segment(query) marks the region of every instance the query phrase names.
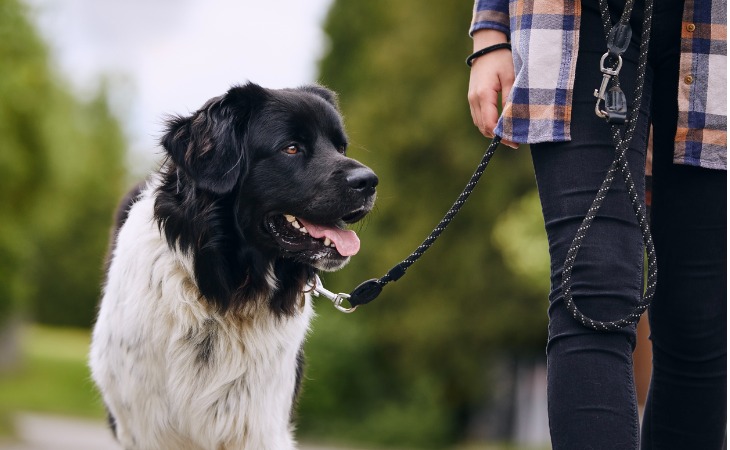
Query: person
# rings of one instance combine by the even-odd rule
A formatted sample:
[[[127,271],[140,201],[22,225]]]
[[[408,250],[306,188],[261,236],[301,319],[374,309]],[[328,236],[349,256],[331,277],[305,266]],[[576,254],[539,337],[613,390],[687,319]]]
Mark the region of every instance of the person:
[[[472,59],[468,98],[473,122],[487,138],[498,134],[507,145],[529,144],[548,238],[551,263],[551,282],[547,352],[549,425],[553,449],[720,449],[726,438],[727,233],[726,220],[726,2],[719,0],[655,0],[649,54],[636,130],[626,155],[639,194],[644,194],[644,170],[650,126],[653,131],[651,228],[658,262],[658,283],[649,311],[653,357],[651,382],[640,431],[631,357],[636,343],[635,325],[609,332],[594,331],[573,319],[564,305],[561,276],[568,249],[613,160],[615,150],[607,121],[596,115],[594,91],[601,85],[600,58],[608,50],[598,0],[476,0],[470,32],[475,50],[510,41],[512,49],[501,47]],[[621,318],[640,302],[643,289],[644,248],[641,231],[620,175],[614,182],[583,243],[572,272],[572,295],[579,309],[593,319],[608,321]],[[631,15],[632,38],[618,78],[630,106],[636,82],[645,0],[636,0]],[[618,21],[625,2],[608,0],[612,24]]]

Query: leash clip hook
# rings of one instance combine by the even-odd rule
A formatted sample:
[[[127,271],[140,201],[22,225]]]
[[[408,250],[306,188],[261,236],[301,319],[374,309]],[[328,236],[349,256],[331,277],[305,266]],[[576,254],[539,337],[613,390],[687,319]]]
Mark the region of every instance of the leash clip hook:
[[[607,90],[610,79],[618,75],[622,66],[622,57],[607,51],[602,57],[600,61],[600,70],[603,74],[602,82],[599,89],[594,89],[594,95],[597,99],[595,107],[595,114],[599,117],[606,119],[611,123],[624,123],[626,117],[625,96],[618,86]],[[607,67],[604,64],[609,55],[616,57],[618,62],[615,68]],[[605,105],[607,110],[601,109],[601,100]],[[605,96],[608,90],[609,97]]]
[[[335,308],[336,309],[344,313],[353,313],[357,308],[357,306],[349,307],[343,306],[343,301],[349,299],[351,295],[344,293],[337,293],[337,294],[325,289],[319,276],[315,274],[314,279],[314,285],[310,280],[308,284],[311,288],[311,292],[318,297],[322,296],[332,301]]]

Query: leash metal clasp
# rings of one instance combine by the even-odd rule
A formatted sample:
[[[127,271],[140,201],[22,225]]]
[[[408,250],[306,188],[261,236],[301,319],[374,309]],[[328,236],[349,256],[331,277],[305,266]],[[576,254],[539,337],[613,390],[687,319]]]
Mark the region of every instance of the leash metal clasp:
[[[625,96],[618,86],[608,89],[608,85],[611,78],[619,74],[622,66],[622,59],[621,55],[612,54],[617,58],[618,63],[615,68],[607,67],[604,66],[607,57],[613,53],[607,51],[602,57],[600,61],[600,70],[603,74],[602,82],[599,89],[594,90],[594,95],[597,99],[595,107],[595,114],[599,117],[606,119],[609,123],[620,124],[624,123],[627,116]],[[603,101],[606,108],[605,110],[601,108],[601,101]]]
[[[323,285],[319,276],[315,274],[313,286],[311,281],[307,284],[312,288],[312,292],[316,297],[323,296],[332,301],[335,308],[344,313],[353,313],[357,308],[357,306],[351,307],[342,306],[343,301],[349,299],[351,295],[344,293],[340,293],[336,294],[326,289]]]

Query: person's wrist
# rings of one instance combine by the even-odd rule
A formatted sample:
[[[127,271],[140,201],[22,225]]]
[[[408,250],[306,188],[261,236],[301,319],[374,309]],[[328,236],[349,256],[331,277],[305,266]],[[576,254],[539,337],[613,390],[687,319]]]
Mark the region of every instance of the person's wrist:
[[[476,51],[467,57],[466,62],[467,66],[472,67],[473,61],[478,58],[494,51],[502,50],[504,49],[511,50],[511,44],[506,42],[504,43],[499,43],[492,45],[486,47]]]
[[[477,31],[473,35],[473,51],[475,52],[486,47],[501,43],[505,43],[509,42],[508,36],[501,31],[492,29],[482,29]]]

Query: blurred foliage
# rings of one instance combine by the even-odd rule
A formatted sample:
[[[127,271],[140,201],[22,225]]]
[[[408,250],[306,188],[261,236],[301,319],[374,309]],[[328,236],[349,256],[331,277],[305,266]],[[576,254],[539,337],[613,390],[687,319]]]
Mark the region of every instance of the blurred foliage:
[[[125,172],[123,163],[125,143],[120,126],[111,113],[104,88],[91,100],[83,101],[74,96],[52,67],[47,48],[30,22],[25,7],[17,0],[0,0],[0,147],[0,317],[4,317],[12,310],[22,308],[35,319],[45,323],[89,326],[93,319],[100,289],[103,261],[114,206],[120,195]]]
[[[435,245],[401,280],[388,286],[378,300],[345,317],[321,300],[307,347],[309,362],[298,418],[300,434],[384,446],[443,449],[465,439],[478,411],[489,406],[492,362],[502,354],[531,355],[544,352],[546,329],[547,253],[528,149],[514,151],[501,147],[471,199]],[[329,290],[348,292],[366,278],[379,277],[419,245],[445,213],[468,180],[488,143],[472,124],[466,99],[468,71],[463,61],[472,48],[467,32],[472,7],[444,2],[421,3],[415,0],[351,2],[336,0],[325,24],[331,47],[320,65],[321,82],[338,91],[351,142],[349,154],[372,167],[380,177],[377,207],[360,231],[363,249],[346,270],[324,277]],[[113,207],[120,195],[124,178],[122,133],[109,108],[104,87],[90,102],[77,99],[51,68],[47,48],[35,32],[18,0],[0,0],[0,318],[21,307],[42,323],[90,326],[98,299],[104,254]],[[45,363],[47,356],[29,359],[28,372],[11,387],[27,378],[26,390],[34,391],[46,383],[27,374],[48,373],[65,384],[85,374],[82,361]],[[50,398],[67,409],[76,400],[87,403],[89,384],[72,381],[83,392],[57,387],[36,397],[13,396],[14,387],[0,393],[6,399]],[[61,340],[47,348],[63,349]],[[69,397],[56,398],[63,390]]]
[[[388,285],[379,299],[346,317],[335,312],[322,300],[308,345],[308,378],[300,404],[299,434],[324,436],[330,434],[354,441],[437,449],[465,438],[479,408],[484,408],[490,398],[489,367],[494,358],[505,353],[531,355],[544,352],[546,330],[547,248],[528,148],[513,151],[502,146],[493,159],[474,195],[435,245],[398,282]],[[467,33],[471,12],[471,5],[437,1],[425,5],[417,0],[352,2],[336,0],[324,26],[331,46],[320,67],[321,82],[338,92],[351,143],[349,154],[373,168],[380,178],[377,206],[360,232],[363,248],[344,271],[325,276],[326,286],[336,292],[349,292],[366,278],[379,277],[418,246],[443,216],[470,177],[488,143],[472,124],[466,97],[469,73],[463,59],[472,49]]]

